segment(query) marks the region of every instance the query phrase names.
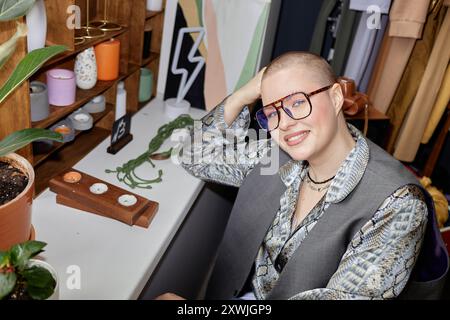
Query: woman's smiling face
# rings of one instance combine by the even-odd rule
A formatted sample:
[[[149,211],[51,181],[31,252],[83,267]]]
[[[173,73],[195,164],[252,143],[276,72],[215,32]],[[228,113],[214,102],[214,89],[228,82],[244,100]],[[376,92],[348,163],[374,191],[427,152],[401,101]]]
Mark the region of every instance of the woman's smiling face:
[[[283,110],[279,110],[280,119],[278,128],[270,132],[272,137],[277,144],[295,160],[309,160],[326,148],[336,134],[338,126],[338,116],[341,109],[340,102],[336,95],[340,89],[337,84],[329,90],[311,96],[310,100],[312,107],[311,114],[306,118],[299,120],[295,120],[288,116]],[[278,70],[264,77],[261,86],[261,95],[263,106],[296,92],[300,92],[309,93],[332,83],[322,83],[314,80],[313,71],[309,71],[304,67],[297,66]],[[290,104],[295,102],[289,101]]]

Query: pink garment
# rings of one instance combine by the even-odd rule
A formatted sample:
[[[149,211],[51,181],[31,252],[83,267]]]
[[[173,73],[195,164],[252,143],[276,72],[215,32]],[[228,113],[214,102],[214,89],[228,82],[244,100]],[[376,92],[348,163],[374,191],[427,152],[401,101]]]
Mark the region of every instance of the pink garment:
[[[219,104],[227,94],[227,90],[224,66],[221,54],[218,38],[216,16],[212,2],[213,1],[205,1],[204,6],[205,24],[207,32],[208,53],[206,62],[205,83],[204,92],[206,108],[209,111]]]

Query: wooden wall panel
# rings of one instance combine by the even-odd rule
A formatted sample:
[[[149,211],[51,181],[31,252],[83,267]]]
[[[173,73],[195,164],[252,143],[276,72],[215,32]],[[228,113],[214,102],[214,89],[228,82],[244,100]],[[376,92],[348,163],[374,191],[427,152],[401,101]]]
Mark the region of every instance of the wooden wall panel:
[[[46,7],[47,13],[47,45],[66,45],[70,50],[74,50],[74,34],[75,30],[67,28],[67,22],[71,14],[67,13],[67,10],[70,6],[75,4],[75,0],[45,0]]]
[[[0,139],[2,139],[13,132],[19,130],[31,127],[30,96],[29,98],[29,85],[27,81],[14,91],[0,106]],[[24,37],[19,40],[15,53],[2,69],[0,73],[0,86],[2,86],[7,80],[17,64],[26,56],[26,38]],[[3,30],[0,34],[0,43],[3,43],[16,33],[16,21],[10,22],[0,22],[0,30]],[[33,162],[31,146],[28,146],[18,152],[20,154],[24,156],[32,163]],[[24,22],[24,19],[19,19],[18,21]]]

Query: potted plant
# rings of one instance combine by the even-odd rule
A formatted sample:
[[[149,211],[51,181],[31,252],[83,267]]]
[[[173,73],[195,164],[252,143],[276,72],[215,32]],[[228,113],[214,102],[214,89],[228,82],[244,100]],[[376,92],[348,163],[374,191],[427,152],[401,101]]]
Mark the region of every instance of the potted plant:
[[[62,135],[47,130],[30,128],[14,132],[0,142],[0,250],[5,250],[15,244],[29,240],[31,229],[31,204],[34,191],[34,170],[30,163],[22,157],[12,153],[34,141],[44,139],[62,141]],[[10,94],[37,71],[48,60],[67,49],[65,46],[52,46],[32,51],[26,55],[15,68],[5,83],[0,85],[0,109],[8,106],[3,102]],[[34,4],[35,0],[18,0],[14,1],[0,0],[0,22],[14,20],[26,14]],[[27,34],[26,24],[18,23],[16,33],[7,41],[0,45],[0,71],[14,52],[19,39]]]
[[[58,299],[58,285],[56,272],[50,265],[43,261],[31,259],[43,251],[42,249],[46,246],[46,243],[35,241],[29,241],[24,243],[15,245],[9,250],[5,252],[0,252],[0,300],[4,299],[11,300],[53,300]]]

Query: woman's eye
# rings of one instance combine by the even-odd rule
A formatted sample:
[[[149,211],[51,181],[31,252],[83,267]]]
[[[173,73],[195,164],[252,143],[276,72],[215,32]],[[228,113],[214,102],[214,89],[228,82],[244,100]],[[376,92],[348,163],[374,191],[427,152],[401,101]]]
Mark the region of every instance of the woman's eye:
[[[275,111],[273,112],[266,113],[266,116],[268,119],[273,117],[277,116],[277,112]]]
[[[292,105],[292,107],[297,107],[302,106],[305,102],[305,100],[299,100],[295,101]]]

